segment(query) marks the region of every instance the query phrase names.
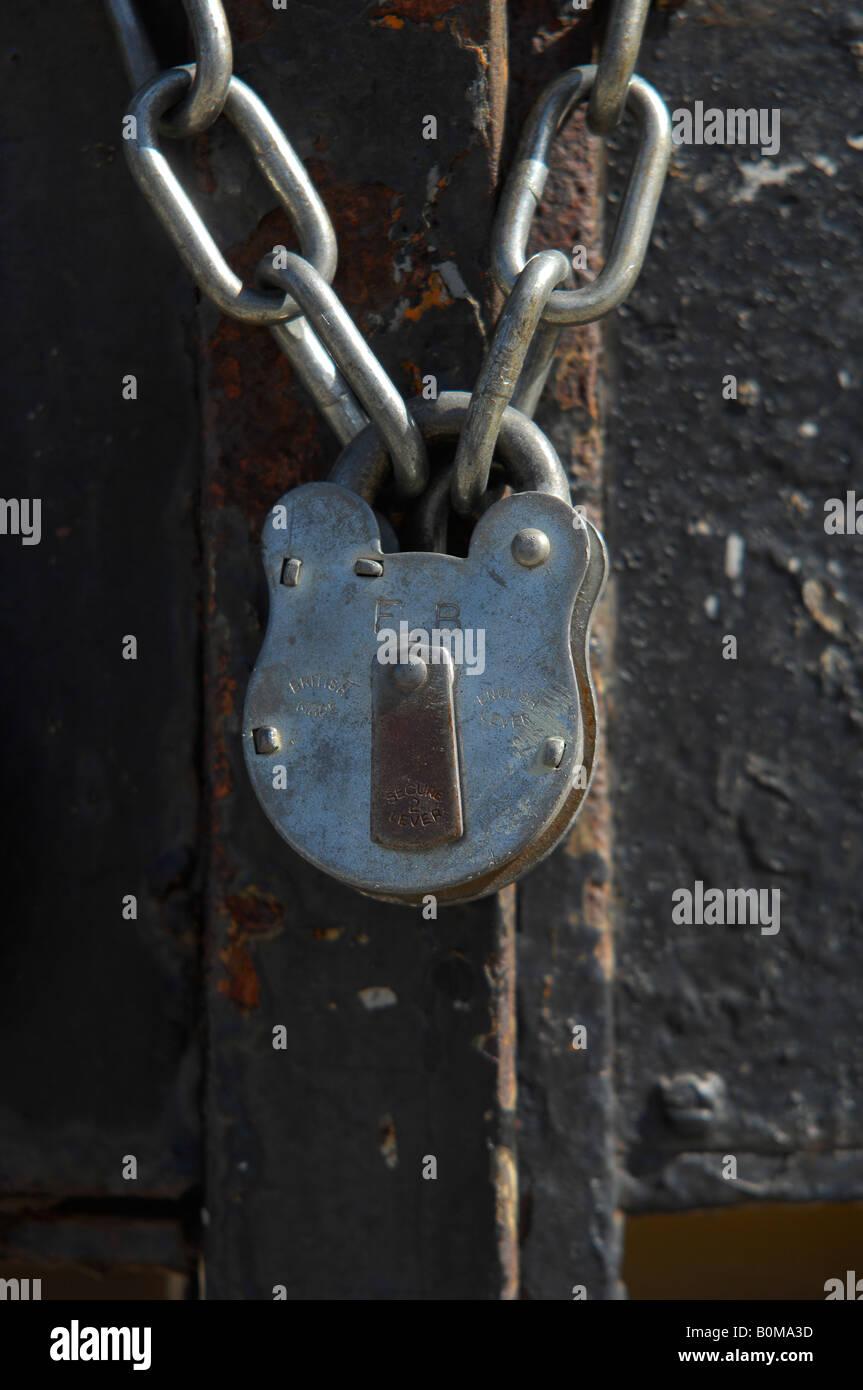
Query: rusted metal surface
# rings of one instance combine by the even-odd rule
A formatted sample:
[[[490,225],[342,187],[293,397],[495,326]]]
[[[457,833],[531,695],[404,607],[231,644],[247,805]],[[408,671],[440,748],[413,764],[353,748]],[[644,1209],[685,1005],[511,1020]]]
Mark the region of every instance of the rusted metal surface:
[[[519,1115],[518,1146],[521,1223],[521,1298],[535,1300],[604,1299],[620,1297],[618,1274],[621,1242],[613,1143],[614,1100],[611,1076],[613,963],[610,790],[606,689],[614,597],[608,590],[598,612],[591,645],[602,745],[590,795],[566,843],[518,888]],[[562,331],[546,396],[536,418],[555,444],[572,480],[574,497],[602,529],[603,328],[596,324]],[[534,224],[529,251],[556,246],[570,255],[577,244],[585,247],[591,276],[601,268],[602,146],[587,136],[584,110],[577,110],[554,142],[549,182]],[[568,67],[591,60],[589,21],[562,24],[547,5],[533,4],[512,11],[513,101],[511,132],[515,132],[542,86]]]
[[[498,929],[493,901],[440,912],[439,920],[364,900],[296,859],[263,819],[245,779],[239,740],[242,695],[261,639],[264,604],[256,538],[266,512],[288,485],[326,475],[335,451],[269,339],[215,320],[203,310],[201,388],[208,455],[203,496],[208,594],[207,710],[208,832],[211,838],[207,928],[210,1008],[208,1297],[270,1297],[277,1283],[297,1298],[495,1298],[501,1296],[491,1155],[499,1132],[489,964],[498,958]],[[334,287],[405,393],[431,372],[441,388],[471,385],[482,349],[488,286],[486,248],[492,213],[492,168],[500,136],[491,123],[490,55],[501,34],[486,4],[380,6],[372,12],[340,0],[321,25],[318,7],[298,4],[262,25],[257,5],[228,5],[239,70],[272,106],[307,165],[335,223],[341,254]],[[218,206],[233,265],[243,274],[275,243],[292,240],[217,129],[201,159],[200,192]],[[424,115],[438,115],[438,141],[422,142]],[[302,54],[303,83],[284,80]],[[274,1049],[273,1028],[286,1028],[285,1049]]]
[[[497,1131],[492,1170],[496,1200],[497,1247],[500,1270],[499,1298],[504,1301],[518,1300],[519,1295],[519,1222],[517,1132],[517,1113],[516,906],[516,888],[513,884],[497,893],[497,938],[495,954],[490,964],[489,975],[493,986],[492,1014],[497,1072]]]

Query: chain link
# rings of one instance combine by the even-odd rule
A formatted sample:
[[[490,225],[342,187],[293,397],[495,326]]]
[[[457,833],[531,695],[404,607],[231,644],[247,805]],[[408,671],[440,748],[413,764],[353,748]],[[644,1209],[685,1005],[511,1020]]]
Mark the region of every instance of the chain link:
[[[480,381],[485,404],[470,417],[470,447],[460,445],[451,488],[453,507],[464,513],[474,509],[488,478],[496,437],[495,413],[489,402],[511,390],[516,405],[530,415],[535,410],[563,326],[584,325],[605,316],[625,300],[642,270],[670,157],[671,131],[667,108],[655,88],[631,72],[638,46],[632,53],[628,35],[622,56],[612,43],[622,24],[623,6],[616,6],[603,54],[610,76],[606,78],[600,65],[572,69],[550,84],[540,96],[528,118],[499,205],[492,236],[492,271],[499,287],[508,295]],[[627,75],[622,98],[633,111],[639,126],[639,143],[604,266],[592,282],[578,288],[554,288],[545,295],[536,317],[530,316],[536,332],[518,384],[506,378],[512,355],[506,343],[513,334],[523,335],[526,321],[521,314],[510,316],[510,303],[522,293],[525,277],[540,257],[525,258],[529,234],[549,173],[548,159],[552,141],[577,104],[593,94],[601,77],[605,83],[601,106],[608,129],[615,124],[609,117],[615,92],[614,73]],[[518,342],[519,362],[525,361],[522,341]]]
[[[174,138],[188,137],[202,133],[218,119],[226,104],[232,77],[233,59],[231,36],[221,0],[182,0],[193,35],[195,52],[194,77],[191,89],[176,109],[163,116],[161,127],[162,133]]]
[[[277,345],[290,362],[323,417],[340,443],[344,445],[369,425],[369,420],[333,359],[305,319],[301,317],[271,325],[270,332]]]
[[[128,80],[132,89],[136,90],[152,78],[158,71],[158,62],[147,33],[139,21],[134,0],[104,0],[107,14],[113,28]]]
[[[246,287],[225,260],[203,220],[186,193],[161,150],[157,134],[160,118],[192,84],[190,68],[169,69],[137,92],[129,110],[136,123],[136,134],[125,143],[131,170],[146,198],[152,205],[196,282],[222,311],[239,320],[256,324],[269,324],[297,317],[301,310],[288,295]],[[264,103],[239,78],[231,78],[224,113],[250,149],[252,157],[294,225],[304,254],[322,275],[331,280],[337,263],[336,239],[328,215],[303,166]]]
[[[602,44],[596,78],[590,94],[587,117],[589,128],[596,134],[609,134],[619,122],[625,108],[630,80],[634,74],[651,0],[612,0]]]
[[[604,267],[592,283],[574,290],[554,290],[543,313],[546,321],[560,325],[587,324],[607,314],[624,301],[639,276],[651,235],[655,213],[664,182],[671,149],[670,116],[660,96],[650,84],[636,76],[630,79],[627,100],[639,122],[639,145]],[[521,137],[514,165],[504,187],[492,236],[492,270],[500,289],[510,294],[525,264],[525,249],[533,220],[549,173],[548,156],[552,140],[575,106],[590,94],[597,70],[593,66],[572,69],[546,87],[530,114]]]

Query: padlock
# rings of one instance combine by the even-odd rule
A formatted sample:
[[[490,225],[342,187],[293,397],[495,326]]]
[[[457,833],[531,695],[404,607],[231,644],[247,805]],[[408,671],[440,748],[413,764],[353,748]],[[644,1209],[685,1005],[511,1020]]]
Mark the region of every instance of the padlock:
[[[596,755],[597,721],[589,658],[590,625],[608,570],[604,542],[581,509],[571,507],[566,477],[549,441],[530,420],[511,408],[504,413],[497,451],[518,490],[493,502],[475,524],[466,557],[431,551],[385,550],[372,502],[386,468],[386,455],[372,427],[347,446],[329,481],[304,484],[285,494],[267,516],[261,540],[271,602],[266,635],[248,685],[242,739],[247,767],[261,806],[278,833],[305,859],[368,896],[409,904],[466,902],[508,884],[550,852],[565,834],[587,795]],[[426,440],[456,439],[470,400],[466,393],[445,393],[435,402],[414,402],[410,408]]]

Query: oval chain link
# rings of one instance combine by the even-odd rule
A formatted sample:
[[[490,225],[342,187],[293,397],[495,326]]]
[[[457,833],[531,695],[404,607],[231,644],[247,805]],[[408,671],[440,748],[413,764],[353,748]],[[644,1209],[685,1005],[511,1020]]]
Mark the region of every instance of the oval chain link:
[[[635,75],[629,81],[627,104],[639,120],[639,144],[604,267],[592,283],[574,290],[555,290],[550,297],[543,318],[560,326],[589,323],[609,313],[625,299],[637,279],[645,257],[671,151],[671,127],[667,108],[655,88]],[[549,174],[548,157],[554,136],[575,107],[590,94],[597,70],[593,66],[572,69],[548,85],[531,111],[519,143],[515,162],[504,188],[492,235],[492,270],[499,287],[508,295],[525,266],[525,251],[531,226]]]
[[[159,75],[136,94],[130,109],[138,129],[125,144],[132,173],[173,240],[180,255],[202,290],[226,313],[239,320],[256,324],[269,324],[294,318],[301,312],[290,296],[247,287],[229,266],[203,220],[174,173],[160,147],[157,133],[160,117],[191,84],[190,68],[176,68]],[[294,224],[305,256],[326,279],[332,279],[337,259],[336,240],[326,211],[304,168],[267,107],[244,82],[232,76],[224,114],[250,148],[253,159]]]
[[[193,38],[195,54],[193,85],[177,106],[163,117],[160,128],[163,134],[176,138],[192,136],[203,132],[211,126],[222,112],[227,97],[233,66],[233,53],[230,32],[221,0],[182,0]],[[140,21],[135,0],[105,0],[106,9],[117,39],[131,87],[136,91],[159,73],[159,65],[147,32]]]

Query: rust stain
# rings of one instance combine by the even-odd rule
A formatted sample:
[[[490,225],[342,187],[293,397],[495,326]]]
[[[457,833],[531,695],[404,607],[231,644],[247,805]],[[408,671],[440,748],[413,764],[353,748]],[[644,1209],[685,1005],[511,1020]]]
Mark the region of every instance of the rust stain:
[[[595,948],[595,955],[606,978],[612,981],[614,972],[614,951],[610,932],[602,930],[598,937]],[[607,907],[603,902],[603,912],[607,914]]]
[[[338,940],[343,934],[344,928],[339,926],[331,927],[319,927],[315,928],[313,934],[315,939],[329,942]]]
[[[402,27],[406,19],[418,24],[433,23],[440,20],[441,16],[463,4],[463,0],[388,0],[390,2],[379,6],[371,12],[372,20],[388,24],[391,27]]]
[[[438,33],[448,29],[455,41],[480,44],[489,41],[489,7],[486,0],[387,0],[371,11],[370,17],[372,24],[398,30],[408,21],[419,26],[427,26]]]
[[[212,726],[208,732],[208,746],[212,796],[215,801],[223,800],[230,795],[233,785],[228,754],[224,734],[224,723],[234,712],[238,682],[229,672],[229,654],[224,650],[219,653],[214,680],[209,672],[205,677],[205,686],[211,695],[211,706],[214,717]]]
[[[306,162],[309,175],[326,206],[335,227],[339,246],[339,266],[333,286],[362,332],[369,332],[368,314],[385,312],[392,305],[394,284],[391,233],[393,224],[401,215],[401,202],[394,190],[382,183],[361,184],[333,179],[331,168],[324,160],[312,159]]]
[[[433,271],[422,290],[419,303],[405,310],[405,317],[412,322],[417,322],[430,308],[446,308],[455,302],[448,292],[439,272]]]
[[[260,1000],[260,982],[251,946],[255,942],[272,938],[281,931],[284,923],[284,908],[275,896],[254,884],[239,891],[226,895],[220,915],[228,920],[226,946],[219,951],[219,958],[225,969],[225,977],[216,984],[217,992],[225,995],[242,1013],[258,1008]],[[222,869],[227,868],[227,860],[223,857]]]
[[[411,394],[418,397],[422,391],[422,374],[420,369],[417,364],[408,359],[404,359],[400,364],[405,375],[411,384]]]
[[[233,782],[230,770],[230,765],[224,747],[217,747],[212,751],[210,759],[212,796],[215,801],[221,801],[230,796],[233,786]]]
[[[382,1116],[379,1122],[379,1150],[387,1167],[393,1171],[398,1165],[398,1152],[396,1130],[392,1115],[387,1114]]]
[[[218,953],[226,969],[226,978],[217,983],[217,992],[226,995],[234,1005],[244,1012],[248,1012],[258,1007],[260,1000],[260,984],[254,962],[249,951],[244,942],[231,941],[226,948]]]
[[[228,656],[224,651],[219,654],[219,680],[215,700],[215,708],[220,717],[226,717],[235,711],[235,696],[238,686],[238,682],[227,674]]]
[[[243,937],[253,935],[259,938],[273,936],[281,930],[284,922],[284,907],[273,894],[253,885],[227,897],[226,904],[231,920],[231,930]]]

